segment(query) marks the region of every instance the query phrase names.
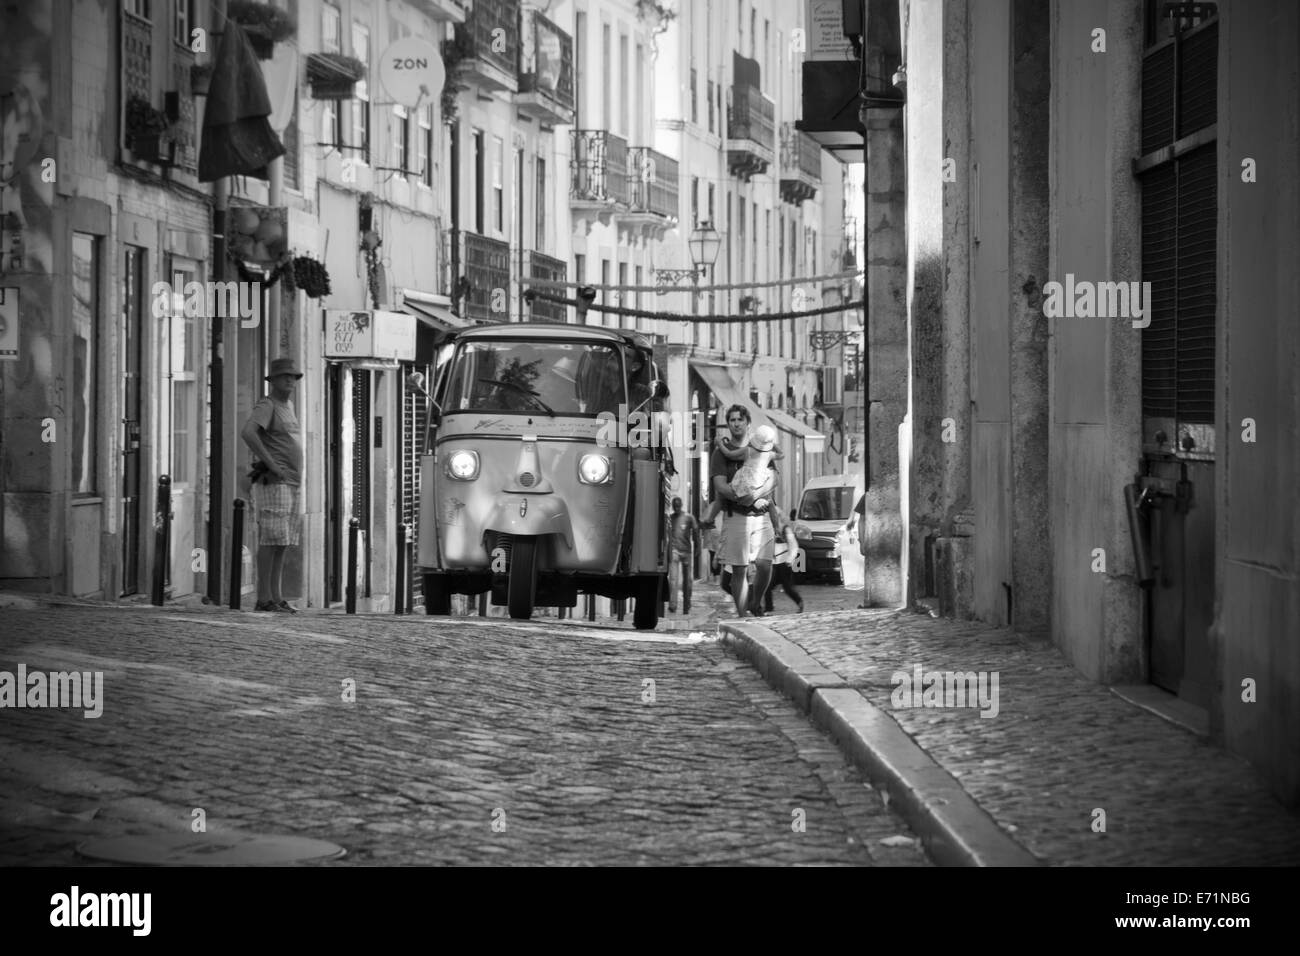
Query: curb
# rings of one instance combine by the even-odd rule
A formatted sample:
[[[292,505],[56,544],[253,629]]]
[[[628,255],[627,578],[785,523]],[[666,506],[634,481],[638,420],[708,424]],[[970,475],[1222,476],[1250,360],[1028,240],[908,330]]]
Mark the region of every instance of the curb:
[[[722,644],[742,659],[754,665],[772,687],[790,697],[821,731],[829,735],[845,756],[887,794],[919,837],[935,862],[944,866],[1038,866],[1043,864],[1002,829],[940,764],[913,740],[888,714],[871,704],[856,690],[794,643],[759,623],[718,623]]]

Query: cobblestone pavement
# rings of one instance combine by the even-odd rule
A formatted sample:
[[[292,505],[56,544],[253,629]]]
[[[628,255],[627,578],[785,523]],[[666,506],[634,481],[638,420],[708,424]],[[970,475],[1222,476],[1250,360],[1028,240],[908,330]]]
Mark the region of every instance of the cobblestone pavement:
[[[103,715],[89,720],[78,710],[4,708],[0,719],[0,864],[88,865],[72,851],[83,839],[145,833],[189,833],[192,809],[203,808],[209,833],[294,835],[336,842],[349,851],[340,864],[827,864],[929,866],[914,835],[813,725],[715,642],[671,632],[640,636],[626,625],[357,615],[323,611],[277,616],[202,607],[22,606],[0,608],[0,669],[103,671]],[[355,681],[355,703],[341,700],[347,680]]]
[[[1115,695],[1077,672],[1052,645],[1023,640],[1009,630],[897,610],[858,610],[841,608],[765,617],[762,623],[802,648],[890,716],[961,785],[998,824],[1041,861],[1057,865],[1300,865],[1300,819],[1277,803],[1248,762]],[[912,673],[918,665],[923,671],[998,672],[1000,706],[996,717],[982,718],[975,708],[893,708],[894,672]],[[1105,833],[1092,829],[1097,808],[1105,811]],[[853,605],[840,591],[839,604]]]

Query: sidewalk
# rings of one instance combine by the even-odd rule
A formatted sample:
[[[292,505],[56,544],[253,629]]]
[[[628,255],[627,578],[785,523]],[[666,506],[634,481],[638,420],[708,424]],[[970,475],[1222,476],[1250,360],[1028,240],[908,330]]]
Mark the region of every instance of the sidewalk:
[[[964,865],[1217,866],[1300,865],[1300,816],[1284,810],[1247,762],[1080,675],[1052,645],[1023,639],[1009,630],[893,609],[839,609],[719,622],[724,644],[757,667],[774,687],[786,692],[898,806],[939,863]],[[981,717],[980,707],[893,706],[895,672],[912,673],[984,672],[998,675],[996,716]]]

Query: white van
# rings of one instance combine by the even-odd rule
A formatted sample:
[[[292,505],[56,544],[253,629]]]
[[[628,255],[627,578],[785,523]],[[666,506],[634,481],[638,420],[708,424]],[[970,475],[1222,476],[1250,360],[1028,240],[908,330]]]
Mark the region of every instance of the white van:
[[[806,572],[810,578],[827,576],[834,579],[835,583],[844,583],[837,534],[853,513],[853,509],[864,493],[865,483],[862,474],[836,474],[812,479],[804,488],[796,511],[794,527],[795,535],[806,555]]]

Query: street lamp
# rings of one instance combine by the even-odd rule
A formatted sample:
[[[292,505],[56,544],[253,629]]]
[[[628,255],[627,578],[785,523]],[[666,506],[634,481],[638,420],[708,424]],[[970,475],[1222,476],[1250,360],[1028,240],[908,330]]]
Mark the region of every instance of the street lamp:
[[[677,286],[684,280],[689,278],[694,286],[698,288],[700,276],[713,266],[721,245],[721,238],[710,222],[706,221],[697,224],[688,241],[688,247],[693,265],[690,269],[655,269],[656,282],[661,288],[657,294],[663,295],[667,286]]]

